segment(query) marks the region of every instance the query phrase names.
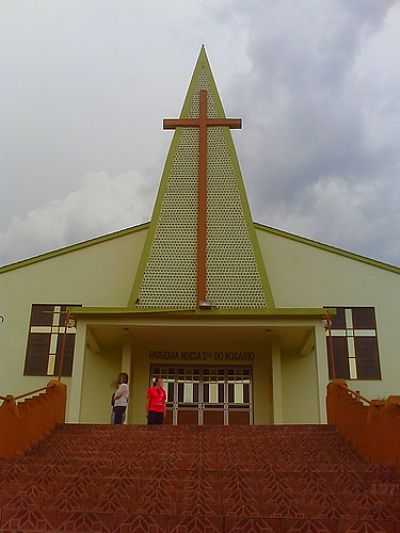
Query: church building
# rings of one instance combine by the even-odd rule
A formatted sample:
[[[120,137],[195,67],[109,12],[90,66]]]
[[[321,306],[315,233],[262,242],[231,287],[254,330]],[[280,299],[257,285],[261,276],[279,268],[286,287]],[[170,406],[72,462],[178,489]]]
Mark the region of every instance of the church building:
[[[168,403],[167,423],[211,425],[302,423],[326,423],[326,386],[332,377],[351,381],[351,388],[370,398],[383,398],[398,391],[400,374],[400,329],[397,323],[397,306],[400,300],[400,268],[253,222],[242,175],[230,129],[241,129],[241,119],[226,117],[204,48],[202,47],[179,118],[164,119],[165,135],[172,136],[151,221],[2,267],[0,275],[0,394],[21,394],[44,386],[58,374],[67,385],[67,423],[110,423],[113,383],[121,371],[129,373],[130,399],[127,420],[128,424],[146,424],[146,390],[154,377],[163,376]]]

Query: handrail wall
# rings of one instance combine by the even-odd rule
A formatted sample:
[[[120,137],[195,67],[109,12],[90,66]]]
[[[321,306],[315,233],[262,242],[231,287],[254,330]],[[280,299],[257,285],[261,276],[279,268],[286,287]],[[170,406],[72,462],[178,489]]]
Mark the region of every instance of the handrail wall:
[[[327,386],[327,411],[328,423],[334,426],[363,458],[372,463],[396,466],[400,466],[400,396],[390,396],[385,400],[368,400],[355,391],[350,390],[344,380],[334,380]]]
[[[27,393],[22,393],[24,394],[18,395],[13,397],[15,401],[22,399],[27,398],[44,391],[47,391],[48,387],[48,384],[47,386],[37,389],[34,390]]]
[[[66,397],[66,385],[57,380],[49,382],[48,386],[16,397],[10,396],[0,398],[4,400],[0,408],[0,458],[11,458],[22,454],[48,435],[57,425],[65,423]],[[22,401],[17,403],[17,399],[26,398]]]

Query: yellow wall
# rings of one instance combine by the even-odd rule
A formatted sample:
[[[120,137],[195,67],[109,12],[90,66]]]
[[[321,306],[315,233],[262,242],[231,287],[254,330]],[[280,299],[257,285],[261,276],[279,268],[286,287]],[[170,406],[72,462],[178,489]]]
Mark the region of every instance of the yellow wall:
[[[45,385],[48,381],[47,377],[23,376],[30,317],[32,303],[54,304],[61,303],[82,304],[88,306],[123,306],[127,304],[147,230],[144,229],[131,234],[43,261],[15,270],[0,274],[0,313],[5,316],[5,322],[0,325],[0,394],[19,394]]]
[[[96,424],[110,423],[111,413],[111,397],[115,389],[114,384],[121,370],[121,357],[119,351],[102,351],[96,354],[87,346],[85,356],[80,416],[81,423],[98,423]]]
[[[305,356],[282,356],[282,378],[283,400],[283,417],[285,423],[319,423],[320,419],[318,396],[318,382],[315,355],[314,351]]]
[[[132,394],[129,409],[129,422],[137,424],[142,424],[146,423],[146,392],[149,385],[150,373],[150,366],[146,351],[143,346],[137,346],[133,345],[132,350],[133,354],[132,359],[132,371],[131,387]]]
[[[258,229],[257,234],[271,284],[276,306],[287,307],[356,306],[373,306],[376,310],[378,337],[382,375],[382,381],[355,380],[349,382],[350,386],[370,398],[386,396],[390,394],[399,394],[400,390],[399,380],[400,368],[400,329],[398,323],[398,307],[400,300],[400,275],[330,252]],[[302,369],[293,369],[285,379],[287,383],[294,383],[294,378],[289,377]],[[303,419],[307,412],[305,408],[299,419]],[[304,395],[309,392],[304,389]],[[321,394],[325,395],[324,389]]]
[[[0,326],[0,394],[21,393],[47,384],[48,378],[23,376],[23,372],[31,306],[32,303],[74,303],[89,306],[126,306],[147,231],[142,230],[12,271],[0,274],[0,312],[7,319]],[[397,305],[400,300],[400,279],[399,275],[262,230],[256,229],[276,305],[282,307],[361,306],[374,306],[376,310],[382,381],[356,381],[349,384],[369,398],[399,394],[400,329],[398,325]],[[282,354],[283,422],[319,422],[318,397],[325,397],[325,390],[318,390],[315,353],[304,357],[295,358]],[[120,369],[120,355],[119,351],[97,354],[88,351],[85,363],[81,412],[81,421],[109,422],[110,384]],[[145,419],[144,399],[149,377],[148,350],[168,349],[168,345],[157,346],[155,340],[152,346],[133,345],[132,394],[129,416],[130,421],[143,423]],[[271,359],[269,348],[258,346],[254,370],[255,423],[272,422]],[[200,349],[228,350],[229,340],[223,347],[218,339],[211,339]],[[173,349],[194,349],[183,342],[179,348],[171,343]],[[327,376],[319,376],[319,382],[323,384]],[[318,359],[318,366],[327,370]],[[245,349],[252,343],[250,338]]]
[[[269,424],[273,423],[273,406],[272,383],[271,347],[267,346],[262,350],[256,350],[256,356],[253,368],[253,392],[254,414],[254,424]]]

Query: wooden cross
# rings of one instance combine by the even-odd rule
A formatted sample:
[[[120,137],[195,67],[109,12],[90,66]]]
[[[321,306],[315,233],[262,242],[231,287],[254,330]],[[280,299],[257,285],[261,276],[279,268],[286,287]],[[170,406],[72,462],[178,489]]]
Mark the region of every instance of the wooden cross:
[[[198,209],[197,232],[197,303],[199,307],[208,307],[207,296],[207,187],[207,127],[228,127],[232,129],[241,129],[241,119],[214,119],[208,118],[207,107],[207,101],[208,95],[206,90],[200,90],[200,106],[198,118],[182,119],[164,119],[163,124],[163,129],[175,129],[179,127],[199,128],[199,159],[198,182]]]

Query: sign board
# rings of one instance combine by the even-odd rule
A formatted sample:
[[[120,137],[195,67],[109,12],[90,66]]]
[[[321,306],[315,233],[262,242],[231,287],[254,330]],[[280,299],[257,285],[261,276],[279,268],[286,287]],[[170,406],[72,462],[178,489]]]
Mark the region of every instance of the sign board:
[[[149,357],[156,360],[187,361],[209,361],[211,360],[221,362],[244,361],[254,361],[255,357],[255,353],[250,351],[249,352],[243,351],[188,351],[149,351]]]

